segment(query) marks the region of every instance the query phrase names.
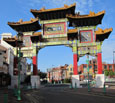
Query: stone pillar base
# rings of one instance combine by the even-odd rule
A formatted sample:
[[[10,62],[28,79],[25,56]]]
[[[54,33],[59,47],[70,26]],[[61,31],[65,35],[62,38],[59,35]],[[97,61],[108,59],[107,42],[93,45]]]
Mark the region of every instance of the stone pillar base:
[[[104,86],[105,78],[104,74],[96,74],[96,88],[103,88]]]
[[[12,89],[14,88],[17,88],[18,86],[18,76],[11,76],[11,85],[7,87]]]
[[[31,84],[32,88],[38,88],[36,89],[40,88],[40,77],[36,75],[37,76],[31,76]]]
[[[72,87],[75,88],[80,88],[80,86],[79,75],[72,75]]]

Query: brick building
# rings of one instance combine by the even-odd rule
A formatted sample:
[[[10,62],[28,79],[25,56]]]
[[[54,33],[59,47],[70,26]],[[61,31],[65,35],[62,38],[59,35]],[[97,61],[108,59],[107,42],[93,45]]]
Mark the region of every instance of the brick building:
[[[47,77],[49,82],[55,81],[56,82],[64,80],[66,77],[67,79],[67,66],[69,65],[65,65],[63,66],[52,68],[47,70]]]
[[[73,74],[73,66],[71,63],[70,65],[60,66],[61,67],[52,68],[47,70],[47,77],[49,82],[52,82],[52,80],[56,81],[60,81],[65,79],[67,79],[65,78],[70,79]],[[93,77],[94,79],[95,75],[96,73],[97,75],[97,60],[95,59],[91,60],[89,62],[89,74],[91,78]],[[82,65],[78,66],[78,73],[80,74],[80,78],[82,81],[85,77],[86,79],[88,74],[87,69],[87,64],[80,64]],[[104,74],[104,70],[111,70],[115,71],[115,68],[113,64],[108,64],[104,62],[102,64],[102,69]]]
[[[89,62],[89,74],[93,76],[95,74],[97,74],[97,60],[95,59],[91,60]],[[115,71],[115,66],[112,64],[108,64],[104,62],[102,64],[102,70],[104,74],[104,70],[110,70]],[[79,69],[80,72],[81,70],[81,78],[83,75],[87,75],[88,74],[87,69],[87,64],[82,64],[78,67]]]

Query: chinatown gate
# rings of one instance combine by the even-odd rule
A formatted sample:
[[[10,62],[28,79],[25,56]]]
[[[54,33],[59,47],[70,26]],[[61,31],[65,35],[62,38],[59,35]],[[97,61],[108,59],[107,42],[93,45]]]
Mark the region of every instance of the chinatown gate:
[[[33,87],[36,82],[36,86],[40,87],[38,86],[40,85],[39,78],[37,68],[37,58],[39,50],[47,46],[65,45],[66,46],[71,48],[73,52],[73,67],[72,84],[74,88],[77,83],[77,87],[80,87],[79,80],[78,68],[78,64],[79,58],[87,54],[93,56],[97,57],[97,66],[96,83],[96,87],[103,87],[104,81],[104,74],[102,74],[102,52],[101,47],[104,40],[107,39],[112,31],[112,28],[107,29],[103,30],[100,28],[96,29],[97,25],[100,24],[105,13],[105,11],[103,11],[96,13],[90,11],[90,13],[86,15],[80,15],[80,13],[75,13],[75,9],[76,5],[75,3],[69,6],[67,5],[63,5],[65,6],[61,8],[49,9],[41,8],[40,10],[36,10],[30,9],[31,13],[36,17],[31,19],[30,21],[23,21],[22,19],[17,22],[8,22],[8,25],[12,28],[19,33],[19,32],[23,33],[23,39],[24,47],[21,48],[21,52],[23,52],[23,57],[25,57],[32,58],[33,62],[33,74],[31,77],[31,82]],[[14,51],[16,56],[16,49],[15,44],[17,40],[17,36],[15,36],[11,38],[4,38],[5,41],[14,46]],[[36,31],[41,30],[40,33]],[[69,27],[73,27],[70,30]],[[18,68],[16,67],[15,67],[13,68]]]

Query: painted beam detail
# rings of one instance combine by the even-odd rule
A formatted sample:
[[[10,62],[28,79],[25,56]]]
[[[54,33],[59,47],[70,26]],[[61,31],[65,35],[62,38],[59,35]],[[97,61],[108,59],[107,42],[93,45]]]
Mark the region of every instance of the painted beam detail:
[[[78,43],[79,48],[80,47],[85,46],[96,46],[100,44],[100,42],[95,43],[97,42],[93,42],[91,43]]]
[[[39,46],[37,47],[46,46],[51,46],[55,45],[53,46],[58,45],[72,45],[72,41],[62,41],[58,42],[49,42],[41,43],[33,44],[34,47]]]

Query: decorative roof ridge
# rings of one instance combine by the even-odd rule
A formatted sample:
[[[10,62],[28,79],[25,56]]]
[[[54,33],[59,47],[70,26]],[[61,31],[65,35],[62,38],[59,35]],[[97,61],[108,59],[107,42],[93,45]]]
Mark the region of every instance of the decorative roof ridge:
[[[77,29],[68,29],[67,32],[70,33],[76,33],[77,31]]]
[[[76,13],[75,15],[69,14],[66,15],[66,17],[75,18],[84,18],[85,16],[85,18],[98,16],[104,14],[105,14],[105,10],[102,11],[97,13],[90,11],[91,12],[87,15],[80,15],[80,13]]]
[[[34,32],[32,36],[40,36],[41,34],[41,32]]]
[[[5,41],[9,40],[7,41],[13,41],[18,40],[17,37],[13,36],[15,37],[9,38],[3,38],[4,42]]]
[[[13,36],[15,40],[18,40],[17,36],[15,35]]]
[[[95,31],[96,35],[104,34],[105,33],[112,32],[113,30],[113,28],[107,28],[103,30],[104,29],[99,28]]]
[[[35,9],[31,9],[30,12],[40,12],[38,13],[43,12],[47,12],[51,11],[62,10],[70,8],[77,5],[76,4],[75,2],[74,4],[72,4],[69,6],[65,4],[64,3],[64,7],[58,8],[49,9],[45,9],[45,7],[44,7],[39,10]]]
[[[87,16],[97,16],[103,14],[105,14],[105,10],[101,11],[97,13],[90,11],[89,15]]]
[[[30,18],[30,21],[23,21],[23,19],[21,19],[17,22],[8,22],[8,25],[17,25],[28,24],[38,21],[38,18]]]

